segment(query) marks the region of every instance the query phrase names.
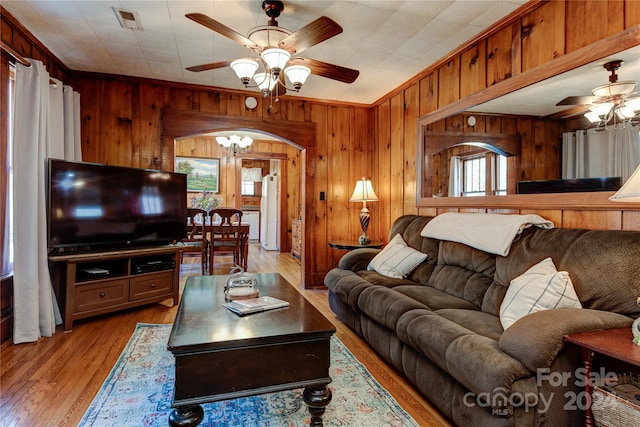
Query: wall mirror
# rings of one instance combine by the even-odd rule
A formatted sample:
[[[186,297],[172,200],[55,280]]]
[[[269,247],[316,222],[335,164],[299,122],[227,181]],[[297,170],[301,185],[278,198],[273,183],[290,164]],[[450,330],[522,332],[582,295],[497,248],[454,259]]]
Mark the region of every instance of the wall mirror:
[[[449,196],[460,195],[460,189],[453,188],[451,171],[455,171],[450,159],[455,156],[464,160],[485,157],[488,166],[495,155],[492,151],[468,145],[470,141],[497,145],[496,138],[510,141],[510,149],[505,161],[507,184],[499,187],[489,185],[489,179],[496,179],[496,168],[487,167],[485,178],[488,186],[485,194],[514,196],[517,191],[516,182],[561,179],[562,175],[563,148],[562,133],[573,130],[594,127],[583,115],[590,109],[585,105],[555,105],[566,97],[591,95],[592,89],[609,83],[610,72],[603,67],[605,63],[617,59],[625,61],[616,72],[619,81],[640,81],[640,47],[636,41],[624,45],[612,43],[587,59],[583,52],[569,54],[554,61],[545,72],[533,70],[503,82],[423,117],[419,121],[418,160],[418,206],[449,206],[466,203]],[[640,127],[636,119],[633,124],[637,132]]]

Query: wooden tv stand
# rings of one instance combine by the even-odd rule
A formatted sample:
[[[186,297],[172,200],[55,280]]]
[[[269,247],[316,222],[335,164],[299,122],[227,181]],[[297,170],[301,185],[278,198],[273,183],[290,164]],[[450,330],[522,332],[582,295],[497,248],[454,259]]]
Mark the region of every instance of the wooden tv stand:
[[[50,255],[49,260],[53,265],[53,284],[60,309],[64,316],[64,331],[71,331],[74,320],[103,314],[160,301],[171,298],[176,305],[179,300],[179,287],[180,247],[173,245],[164,246],[85,253],[75,253]]]

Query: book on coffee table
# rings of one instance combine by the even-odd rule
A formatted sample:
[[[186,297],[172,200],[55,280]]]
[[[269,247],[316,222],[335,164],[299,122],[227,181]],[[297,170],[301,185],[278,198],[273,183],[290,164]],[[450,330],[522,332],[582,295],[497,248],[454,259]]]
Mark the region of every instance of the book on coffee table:
[[[264,296],[262,297],[237,300],[224,303],[223,306],[235,313],[239,315],[245,315],[289,306],[289,302],[268,296]]]

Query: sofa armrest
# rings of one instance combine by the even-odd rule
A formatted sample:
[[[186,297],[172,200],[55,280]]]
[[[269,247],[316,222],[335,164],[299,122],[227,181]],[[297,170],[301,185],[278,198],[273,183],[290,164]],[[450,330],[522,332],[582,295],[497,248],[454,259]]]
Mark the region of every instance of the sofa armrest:
[[[363,270],[366,270],[369,263],[381,250],[379,249],[364,248],[362,249],[356,249],[346,253],[339,261],[338,267],[343,270],[350,270],[355,272]]]
[[[523,317],[511,325],[501,336],[499,342],[499,348],[506,353],[521,361],[530,371],[534,372],[539,368],[548,368],[565,345],[563,338],[565,335],[603,329],[630,327],[633,321],[630,317],[607,311],[584,309],[555,309],[532,313]]]

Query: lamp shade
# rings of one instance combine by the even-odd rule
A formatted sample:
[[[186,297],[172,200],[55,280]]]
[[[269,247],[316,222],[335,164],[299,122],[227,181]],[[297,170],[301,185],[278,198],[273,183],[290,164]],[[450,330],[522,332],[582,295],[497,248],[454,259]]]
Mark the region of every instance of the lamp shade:
[[[372,187],[371,181],[366,179],[363,177],[361,180],[357,181],[355,189],[350,199],[351,202],[359,202],[378,201],[378,198],[374,191]]]
[[[274,88],[277,81],[276,79],[272,79],[270,73],[256,73],[253,78],[260,90],[264,93],[270,92]]]
[[[286,68],[285,73],[287,77],[291,82],[295,88],[299,90],[301,86],[305,83],[308,77],[311,73],[311,71],[308,67],[299,65],[295,65]]]
[[[624,184],[616,193],[609,198],[610,201],[617,202],[633,202],[640,203],[640,165],[639,165],[628,180]]]
[[[248,83],[254,74],[257,70],[259,66],[258,62],[251,59],[245,58],[233,61],[230,66],[241,80],[244,84],[249,84]]]
[[[263,59],[273,74],[277,76],[281,70],[285,67],[290,58],[290,53],[284,49],[274,48],[270,48],[263,51],[261,55]]]

